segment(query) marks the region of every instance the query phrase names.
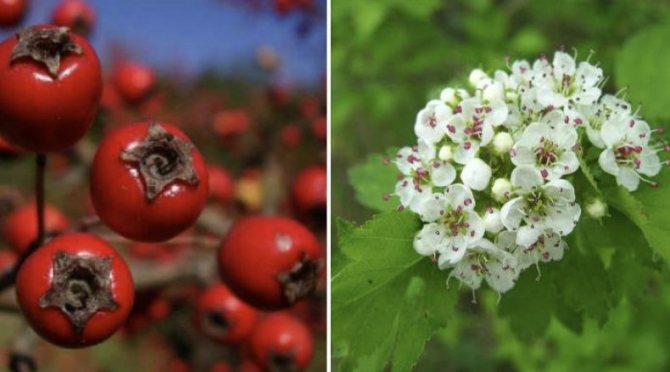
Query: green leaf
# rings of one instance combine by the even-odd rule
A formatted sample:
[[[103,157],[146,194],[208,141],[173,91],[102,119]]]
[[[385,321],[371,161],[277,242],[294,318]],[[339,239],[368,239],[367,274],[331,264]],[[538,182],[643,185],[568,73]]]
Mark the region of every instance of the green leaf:
[[[652,249],[667,261],[670,261],[670,212],[670,194],[663,188],[670,187],[670,171],[663,169],[658,177],[654,178],[661,186],[657,188],[653,188],[643,183],[633,194],[621,187],[612,186],[604,190],[607,202],[627,216],[633,223],[639,227]]]
[[[388,9],[383,3],[371,1],[373,2],[361,2],[354,13],[353,11],[355,23],[360,40],[365,40],[375,31],[384,18]]]
[[[362,205],[374,210],[383,211],[389,211],[397,208],[399,204],[399,200],[397,196],[393,195],[398,171],[396,167],[393,163],[385,164],[385,158],[393,159],[397,151],[393,149],[386,150],[387,156],[379,155],[379,154],[370,156],[365,162],[350,169],[349,174],[350,181],[356,192],[356,200]],[[385,193],[393,196],[388,200],[384,200]]]
[[[551,281],[547,276],[551,264],[542,266],[543,271],[543,275],[541,279],[537,281],[537,273],[533,270],[527,270],[523,271],[513,289],[503,295],[500,301],[498,310],[500,315],[509,318],[511,328],[518,337],[525,340],[534,339],[544,334],[549,324],[553,311],[556,300],[556,292],[551,286]]]
[[[417,255],[413,248],[413,239],[421,224],[415,215],[409,212],[388,212],[379,215],[364,225],[355,229],[342,242],[342,252],[351,260],[332,280],[332,310],[333,324],[332,335],[337,347],[346,349],[341,369],[352,370],[363,365],[369,370],[382,370],[390,358],[394,370],[410,371],[423,351],[425,342],[432,334],[445,325],[455,303],[456,291],[445,288],[446,273],[438,270],[430,259]],[[391,358],[368,357],[372,355],[385,355],[385,342],[390,339],[394,341],[389,349]],[[375,361],[378,365],[372,366]]]
[[[670,99],[670,90],[658,88],[670,86],[670,50],[667,46],[668,39],[670,39],[670,24],[665,24],[648,28],[629,38],[618,55],[615,72],[616,82],[619,87],[629,87],[628,98],[635,104],[641,104],[643,117],[650,119],[670,119],[670,113],[667,109],[667,103]]]

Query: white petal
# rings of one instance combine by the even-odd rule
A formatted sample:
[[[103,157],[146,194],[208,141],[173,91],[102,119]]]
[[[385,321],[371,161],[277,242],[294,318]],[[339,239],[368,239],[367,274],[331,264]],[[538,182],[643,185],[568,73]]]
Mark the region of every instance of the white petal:
[[[452,141],[459,144],[466,140],[467,136],[465,135],[464,131],[466,124],[462,114],[457,114],[452,116],[448,122],[446,127],[447,131],[446,133]]]
[[[433,161],[431,169],[431,179],[434,185],[439,187],[447,186],[453,182],[456,177],[456,171],[452,164],[448,162],[444,161],[439,161],[435,160],[437,161]]]
[[[510,158],[513,164],[517,166],[524,165],[530,165],[534,166],[536,163],[536,156],[533,150],[529,147],[518,144],[516,144],[511,152]]]
[[[440,246],[443,245],[444,236],[443,229],[440,224],[431,223],[423,226],[422,230],[415,236],[414,243],[414,248],[420,255],[427,256],[433,255],[434,253],[438,252]]]
[[[424,222],[433,222],[437,220],[442,214],[447,204],[445,195],[441,193],[435,193],[426,198],[421,198],[421,202],[417,203],[417,207],[415,211],[420,217]]]
[[[594,87],[590,87],[588,88],[584,88],[573,96],[574,101],[580,104],[595,104],[600,96],[601,94],[601,89]]]
[[[613,147],[619,144],[624,140],[626,133],[626,126],[623,120],[612,119],[604,122],[601,128],[600,133],[601,137],[603,141],[607,147]]]
[[[564,179],[557,179],[549,182],[543,187],[545,194],[551,198],[555,200],[562,200],[566,201],[571,202],[575,200],[575,193],[573,185],[568,181]]]
[[[581,209],[578,204],[571,205],[567,204],[568,205],[561,205],[556,208],[549,208],[548,212],[549,222],[551,224],[552,230],[562,236],[565,236],[571,233],[580,217]]]
[[[564,106],[568,103],[568,99],[564,96],[551,90],[550,88],[546,87],[539,87],[537,93],[537,99],[540,104],[546,107],[550,107],[559,108]]]
[[[500,232],[504,227],[501,220],[500,215],[500,210],[493,208],[489,208],[485,213],[483,218],[484,222],[484,227],[486,231],[494,234]]]
[[[485,226],[484,222],[481,218],[477,213],[473,211],[469,214],[467,222],[469,226],[467,236],[465,237],[466,245],[471,246],[475,242],[479,240],[484,236],[485,230]]]
[[[524,205],[524,201],[522,197],[517,197],[505,203],[501,209],[500,215],[503,225],[509,230],[516,230],[519,226],[524,216],[522,209]]]
[[[549,137],[561,148],[571,150],[576,143],[578,136],[575,128],[571,125],[562,124],[557,126],[549,133]]]
[[[541,233],[540,228],[534,228],[530,226],[522,226],[517,232],[517,238],[516,243],[523,247],[528,247],[537,241]]]
[[[639,156],[640,164],[637,170],[640,173],[649,176],[655,176],[661,171],[662,165],[658,156],[654,151],[647,150],[643,150]]]
[[[424,163],[428,163],[430,160],[435,158],[436,153],[436,149],[434,144],[430,142],[425,141],[421,139],[418,140],[417,151],[418,155]]]
[[[477,271],[473,269],[473,263],[465,260],[460,263],[454,267],[449,276],[450,277],[456,277],[460,281],[465,284],[472,289],[475,290],[479,288],[484,277]]]
[[[490,143],[493,138],[495,132],[491,124],[490,124],[485,121],[482,125],[480,142],[481,146],[485,146],[489,143]]]
[[[558,51],[554,55],[553,63],[552,63],[554,70],[554,74],[557,80],[562,79],[564,75],[571,76],[575,74],[575,60],[571,56],[566,53]]]
[[[405,207],[408,207],[412,200],[416,191],[412,182],[412,178],[404,178],[396,183],[395,194],[399,196],[401,205]]]
[[[461,184],[451,184],[445,191],[445,195],[448,203],[454,208],[461,208],[464,210],[473,210],[475,206],[475,200],[471,190],[465,186]]]
[[[601,69],[594,66],[587,62],[581,61],[577,69],[575,78],[579,81],[580,85],[584,87],[592,87],[598,84],[602,78],[603,74]]]
[[[517,145],[532,148],[536,146],[541,142],[542,138],[548,137],[551,131],[551,127],[547,124],[542,122],[536,122],[530,124],[524,131],[517,143]]]
[[[634,191],[638,188],[640,180],[639,177],[632,167],[628,166],[622,166],[619,168],[619,172],[616,178],[617,184],[622,186],[626,188],[626,189],[630,191]]]
[[[562,175],[574,173],[580,166],[578,158],[576,154],[572,151],[565,151],[561,156],[557,162],[561,169],[561,173]]]
[[[398,152],[396,156],[395,161],[396,165],[400,172],[408,176],[410,172],[418,166],[420,162],[417,154],[413,151],[411,147],[402,147]],[[415,155],[412,157],[410,156]]]
[[[467,248],[467,244],[464,239],[464,238],[460,236],[445,238],[445,244],[444,248],[439,251],[440,255],[438,259],[438,266],[442,268],[442,267],[455,264],[460,261],[464,256],[466,252]]]
[[[590,124],[590,123],[586,125],[586,130],[587,136],[590,142],[596,147],[601,148],[605,148],[606,146],[600,134],[600,131],[593,128]]]
[[[613,149],[606,149],[601,153],[599,157],[598,162],[601,168],[606,172],[614,176],[618,176],[620,169],[619,165],[617,164],[615,155]]]
[[[482,191],[488,186],[492,173],[491,167],[479,158],[474,158],[467,162],[461,172],[460,177],[464,184],[473,190]]]
[[[544,250],[547,254],[542,254],[542,259],[546,262],[550,260],[558,260],[562,259],[565,250],[567,246],[566,242],[561,239],[557,234],[550,234],[545,236],[544,243]]]
[[[531,166],[526,165],[522,165],[517,167],[512,171],[511,180],[512,184],[525,190],[529,190],[535,187],[542,185],[544,181],[535,168]]]
[[[485,121],[489,124],[495,127],[500,125],[504,123],[507,118],[509,111],[507,105],[504,100],[496,100],[491,102],[489,106],[491,108],[491,112],[486,115]]]
[[[466,141],[458,146],[455,150],[453,158],[456,163],[462,164],[466,164],[470,160],[476,157],[478,151],[480,147],[479,142],[473,141]]]
[[[518,274],[515,267],[505,264],[498,260],[492,260],[487,263],[487,270],[485,273],[485,279],[487,283],[491,288],[500,293],[506,292],[513,287],[518,276]]]

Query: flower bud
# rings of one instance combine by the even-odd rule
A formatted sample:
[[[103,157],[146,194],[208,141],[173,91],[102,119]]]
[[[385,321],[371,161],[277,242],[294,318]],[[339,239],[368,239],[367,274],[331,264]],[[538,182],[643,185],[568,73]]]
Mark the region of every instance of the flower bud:
[[[590,218],[599,219],[605,216],[607,212],[607,205],[600,199],[598,198],[593,200],[586,205],[586,211]]]
[[[504,178],[498,178],[493,182],[492,190],[493,198],[497,201],[502,203],[508,200],[512,189],[512,184],[508,179]]]
[[[483,218],[486,231],[492,233],[497,233],[503,229],[503,225],[500,216],[500,211],[496,208],[489,208],[485,213]]]
[[[438,156],[440,160],[449,161],[453,158],[453,154],[452,147],[448,145],[445,145],[441,147],[439,151]]]
[[[504,100],[505,96],[503,85],[499,82],[492,81],[484,88],[482,94],[482,98],[486,101],[490,102],[495,101],[499,101]]]
[[[480,69],[475,69],[470,73],[469,77],[469,81],[472,85],[474,87],[478,87],[481,81],[485,79],[489,79],[488,75],[482,70]]]
[[[453,107],[459,104],[463,99],[468,97],[469,95],[466,90],[460,89],[446,88],[441,91],[440,100]]]
[[[464,184],[470,188],[479,191],[484,190],[488,186],[492,173],[491,167],[479,158],[474,158],[468,161],[461,172],[460,177]]]
[[[495,152],[500,155],[509,153],[508,152],[513,148],[514,141],[511,135],[507,132],[498,132],[494,137],[492,142]]]

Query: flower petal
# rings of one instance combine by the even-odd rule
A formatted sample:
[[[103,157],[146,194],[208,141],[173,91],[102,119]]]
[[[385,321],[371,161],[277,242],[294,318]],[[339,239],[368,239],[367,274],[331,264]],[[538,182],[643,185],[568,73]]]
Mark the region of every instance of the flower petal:
[[[524,205],[523,197],[518,197],[510,200],[502,206],[500,213],[500,217],[503,224],[507,229],[513,231],[517,229],[521,223],[524,216],[522,209]]]

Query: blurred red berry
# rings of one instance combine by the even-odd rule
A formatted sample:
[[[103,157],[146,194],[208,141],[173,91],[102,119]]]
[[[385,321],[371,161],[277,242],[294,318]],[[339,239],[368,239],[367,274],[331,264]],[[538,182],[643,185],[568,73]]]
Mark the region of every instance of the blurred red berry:
[[[251,128],[251,117],[245,109],[235,109],[231,110],[221,111],[215,114],[213,120],[213,131],[219,138],[225,141],[232,140],[246,133]]]
[[[261,320],[255,327],[250,339],[251,352],[254,359],[260,366],[268,370],[295,371],[304,370],[310,363],[313,351],[313,342],[311,334],[307,326],[292,316],[284,313],[273,313]]]
[[[204,290],[198,298],[195,311],[195,322],[198,328],[207,336],[214,340],[232,344],[242,342],[249,336],[256,321],[258,313],[255,309],[241,300],[234,294],[223,284],[214,284]]]
[[[136,62],[121,62],[115,69],[113,73],[112,79],[118,92],[125,101],[133,106],[141,103],[147,99],[152,93],[156,84],[156,77],[152,68]]]
[[[215,165],[208,165],[209,177],[209,187],[210,197],[217,202],[225,205],[231,202],[235,196],[235,182],[226,169],[221,166]]]
[[[88,36],[91,32],[95,23],[95,12],[90,4],[83,0],[62,0],[55,8],[52,14],[52,23],[56,25],[68,27],[77,33],[83,36]]]
[[[316,216],[325,217],[327,202],[327,169],[323,166],[314,166],[302,170],[294,179],[291,192],[293,203],[300,213],[305,214],[315,214]]]
[[[6,218],[3,227],[3,236],[8,245],[16,252],[20,253],[27,249],[30,244],[37,238],[37,207],[35,202],[30,202],[9,214]],[[53,235],[62,233],[68,229],[70,225],[68,218],[56,207],[46,204],[44,211],[44,216],[45,230],[47,235]]]
[[[28,0],[0,0],[0,27],[12,27],[18,25],[22,20],[25,15],[28,5]]]
[[[280,139],[282,144],[287,148],[294,149],[298,147],[302,143],[302,139],[303,135],[302,130],[300,126],[296,124],[287,124],[281,128],[280,133]]]
[[[327,122],[327,118],[322,116],[317,118],[313,120],[311,126],[312,132],[315,138],[322,141],[326,141],[328,133]]]

